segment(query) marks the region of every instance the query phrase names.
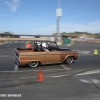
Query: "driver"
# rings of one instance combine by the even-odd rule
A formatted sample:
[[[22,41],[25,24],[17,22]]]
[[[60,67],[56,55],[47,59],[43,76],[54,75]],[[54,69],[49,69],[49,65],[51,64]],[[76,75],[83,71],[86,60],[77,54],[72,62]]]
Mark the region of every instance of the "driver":
[[[47,48],[46,43],[42,43],[42,46],[45,51],[49,51]]]

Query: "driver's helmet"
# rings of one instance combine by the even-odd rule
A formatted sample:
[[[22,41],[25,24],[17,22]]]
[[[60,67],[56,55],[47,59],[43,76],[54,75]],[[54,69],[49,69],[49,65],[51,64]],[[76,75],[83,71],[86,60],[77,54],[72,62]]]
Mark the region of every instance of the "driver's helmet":
[[[42,46],[46,48],[46,43],[42,43]]]
[[[38,42],[37,41],[37,45],[40,45],[42,43]]]

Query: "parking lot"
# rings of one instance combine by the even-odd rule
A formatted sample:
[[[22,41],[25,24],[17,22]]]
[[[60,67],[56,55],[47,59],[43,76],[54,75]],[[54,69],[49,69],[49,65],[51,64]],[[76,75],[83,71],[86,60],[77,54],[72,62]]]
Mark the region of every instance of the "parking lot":
[[[23,42],[12,43],[1,45],[0,46],[0,93],[5,94],[12,94],[16,93],[18,94],[22,94],[22,97],[20,98],[14,98],[15,99],[19,99],[24,100],[22,99],[28,100],[26,99],[28,96],[29,100],[52,100],[67,100],[65,99],[72,100],[95,100],[99,100],[100,98],[100,70],[100,60],[99,62],[100,56],[100,44],[94,43],[78,42],[76,41],[73,46],[70,46],[62,45],[59,47],[67,48],[75,50],[77,50],[79,54],[78,60],[74,62],[74,63],[70,65],[64,64],[57,64],[43,65],[36,68],[30,68],[27,66],[20,68],[16,67],[14,61],[14,48],[18,47],[21,45],[23,45]],[[42,69],[44,80],[42,83],[37,81],[39,69],[41,68]],[[12,100],[13,98],[0,98],[2,100]],[[98,50],[98,54],[94,54],[94,50],[96,49]]]

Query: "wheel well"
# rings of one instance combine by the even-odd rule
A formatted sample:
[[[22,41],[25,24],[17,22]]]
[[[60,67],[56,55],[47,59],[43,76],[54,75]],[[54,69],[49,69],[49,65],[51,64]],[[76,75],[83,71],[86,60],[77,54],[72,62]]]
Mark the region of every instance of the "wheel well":
[[[31,62],[35,62],[33,61],[31,61],[27,63],[27,65]],[[38,60],[40,66],[41,63],[40,60],[39,62]]]
[[[76,59],[74,58],[76,57],[72,56],[74,60]]]
[[[69,57],[73,57],[71,58],[75,59],[74,56],[69,56],[65,57],[64,62],[67,60],[65,59]]]
[[[74,62],[74,56],[68,56],[65,58],[64,63],[71,64]],[[69,59],[67,59],[68,57],[72,57],[73,60],[71,60],[71,61]],[[70,62],[69,62],[70,61]]]
[[[40,66],[41,64],[40,60],[39,62],[38,60],[39,64]]]

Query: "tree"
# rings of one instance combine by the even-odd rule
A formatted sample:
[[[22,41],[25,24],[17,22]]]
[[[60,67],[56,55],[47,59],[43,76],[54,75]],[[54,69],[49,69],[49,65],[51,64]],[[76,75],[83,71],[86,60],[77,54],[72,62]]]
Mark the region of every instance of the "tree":
[[[3,32],[5,33],[1,33],[0,36],[3,37],[10,37],[15,38],[19,38],[19,36],[17,35],[13,35],[13,33],[9,32]]]

